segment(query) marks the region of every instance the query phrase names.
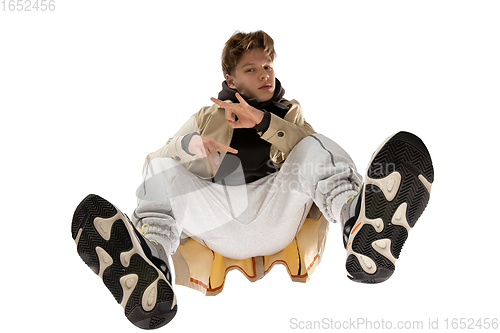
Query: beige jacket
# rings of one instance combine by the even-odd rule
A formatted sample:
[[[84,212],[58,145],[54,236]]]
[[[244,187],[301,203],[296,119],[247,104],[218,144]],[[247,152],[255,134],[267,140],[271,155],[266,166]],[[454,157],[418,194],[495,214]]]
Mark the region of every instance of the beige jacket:
[[[221,256],[192,239],[184,240],[172,257],[176,274],[176,284],[184,285],[199,291],[208,296],[214,296],[220,293],[223,289],[227,272],[233,269],[239,270],[252,282],[259,280],[267,274],[275,264],[284,264],[293,282],[306,282],[321,260],[323,254],[328,228],[328,223],[317,207],[313,205],[294,240],[283,250],[273,255],[256,257],[240,260],[231,259]],[[145,166],[154,158],[165,157],[173,158],[180,162],[191,172],[203,178],[212,178],[214,174],[206,158],[200,159],[185,152],[182,148],[182,138],[190,133],[198,132],[203,136],[212,138],[227,145],[231,142],[233,130],[227,123],[225,116],[225,110],[215,104],[203,108],[189,119],[181,128],[163,147],[147,156]],[[307,136],[315,133],[312,127],[304,119],[301,107],[298,102],[294,100],[290,101],[283,99],[279,102],[290,107],[284,119],[272,114],[269,128],[265,133],[259,133],[261,138],[271,143],[270,157],[275,166],[279,168],[296,144]],[[222,160],[227,152],[223,151],[219,153]]]
[[[230,145],[234,129],[227,124],[225,117],[225,110],[214,103],[212,106],[203,108],[197,113],[190,117],[186,123],[182,126],[174,136],[170,138],[164,146],[156,151],[148,155],[145,162],[144,167],[154,158],[167,157],[174,158],[182,164],[191,172],[206,180],[215,176],[206,158],[201,159],[196,156],[191,156],[182,149],[182,140],[184,136],[197,131],[202,136],[212,138],[226,145]],[[290,108],[283,119],[271,113],[270,125],[266,133],[259,132],[261,138],[271,143],[270,157],[274,165],[279,168],[296,144],[307,136],[315,133],[314,129],[305,121],[300,104],[294,100],[289,101],[285,99],[278,101]],[[227,152],[221,150],[220,155],[222,161]],[[231,103],[228,99],[226,102]]]

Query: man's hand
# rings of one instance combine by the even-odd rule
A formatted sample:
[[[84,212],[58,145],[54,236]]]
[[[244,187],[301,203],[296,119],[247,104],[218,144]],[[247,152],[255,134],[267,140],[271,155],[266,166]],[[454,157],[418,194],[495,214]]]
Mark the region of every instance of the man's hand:
[[[251,128],[260,123],[264,116],[264,112],[257,109],[251,106],[243,99],[239,93],[236,93],[236,97],[240,103],[227,103],[223,101],[219,100],[215,98],[211,98],[212,101],[221,107],[225,109],[225,118],[227,119],[227,123],[233,128]],[[238,118],[238,122],[232,117],[232,113],[236,114]]]
[[[193,135],[188,145],[188,149],[191,154],[196,154],[200,158],[208,157],[209,163],[215,174],[220,166],[220,158],[217,149],[229,152],[236,154],[238,151],[212,138],[204,137],[197,135]]]

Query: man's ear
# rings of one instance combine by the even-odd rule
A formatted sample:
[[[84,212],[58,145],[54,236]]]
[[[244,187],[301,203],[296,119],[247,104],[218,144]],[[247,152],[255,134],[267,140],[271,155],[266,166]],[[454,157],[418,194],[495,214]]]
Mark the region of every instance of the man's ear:
[[[228,74],[225,75],[225,76],[228,87],[232,89],[237,89],[235,85],[234,84],[234,80],[232,76]]]

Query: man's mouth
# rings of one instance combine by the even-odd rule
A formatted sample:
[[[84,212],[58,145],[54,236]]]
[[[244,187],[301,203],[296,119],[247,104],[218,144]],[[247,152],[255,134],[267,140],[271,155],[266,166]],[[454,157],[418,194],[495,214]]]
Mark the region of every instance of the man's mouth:
[[[269,90],[273,87],[272,86],[271,84],[264,84],[264,85],[259,88],[259,89],[264,90]]]

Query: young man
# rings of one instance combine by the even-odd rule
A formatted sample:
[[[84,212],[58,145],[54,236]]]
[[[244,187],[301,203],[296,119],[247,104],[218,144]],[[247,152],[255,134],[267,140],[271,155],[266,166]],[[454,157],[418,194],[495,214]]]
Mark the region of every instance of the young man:
[[[131,221],[113,205],[96,195],[88,195],[76,209],[72,225],[72,234],[81,257],[101,278],[124,309],[128,319],[140,328],[156,328],[167,324],[177,311],[167,256],[174,254],[177,282],[213,295],[221,291],[226,271],[237,266],[253,282],[264,276],[276,262],[284,262],[293,281],[306,281],[321,257],[328,224],[323,221],[341,222],[347,256],[346,267],[348,277],[357,282],[376,283],[384,281],[393,274],[395,262],[411,229],[427,205],[433,180],[432,160],[423,142],[413,134],[401,132],[390,137],[377,149],[369,165],[364,185],[349,155],[339,146],[325,136],[316,133],[304,119],[300,105],[294,100],[283,99],[284,91],[272,68],[275,54],[272,38],[261,31],[247,34],[238,32],[228,40],[223,51],[222,64],[225,80],[221,91],[212,106],[203,108],[189,119],[164,147],[148,155],[144,168],[144,180],[137,192],[138,204]]]

